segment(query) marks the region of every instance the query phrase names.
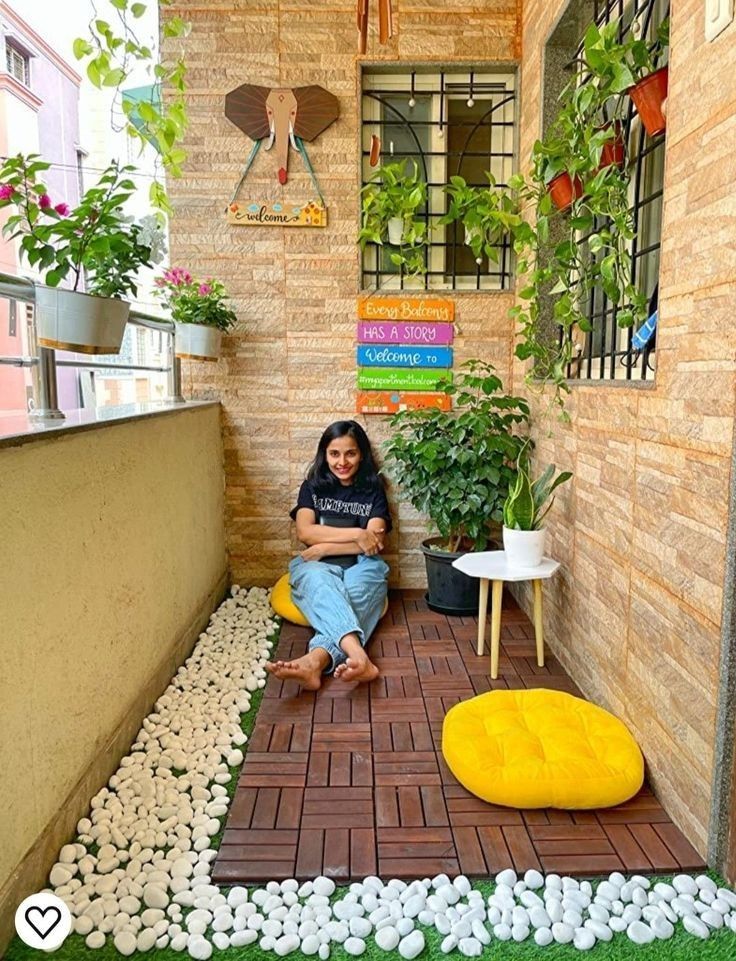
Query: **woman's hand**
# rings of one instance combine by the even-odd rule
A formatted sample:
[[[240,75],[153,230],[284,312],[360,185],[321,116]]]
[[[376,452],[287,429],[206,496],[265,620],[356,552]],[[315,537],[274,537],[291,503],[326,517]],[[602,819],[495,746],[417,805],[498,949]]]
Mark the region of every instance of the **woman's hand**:
[[[383,536],[386,531],[370,530],[366,529],[361,532],[357,539],[358,545],[365,555],[371,556],[375,555],[382,551],[384,546]]]
[[[317,544],[309,547],[301,552],[300,556],[305,561],[320,561],[326,554],[326,548],[329,546],[325,544]]]

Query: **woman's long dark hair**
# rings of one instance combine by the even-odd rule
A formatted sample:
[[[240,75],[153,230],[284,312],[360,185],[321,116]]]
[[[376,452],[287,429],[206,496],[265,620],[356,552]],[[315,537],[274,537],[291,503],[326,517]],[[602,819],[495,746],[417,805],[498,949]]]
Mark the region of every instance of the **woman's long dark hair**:
[[[333,440],[346,436],[352,437],[358,445],[361,455],[361,460],[354,484],[357,489],[366,490],[384,487],[383,480],[379,474],[370,442],[364,429],[354,420],[342,420],[330,424],[323,433],[320,439],[315,457],[307,472],[306,478],[317,491],[326,491],[339,485],[339,481],[332,472],[327,463],[326,450]]]

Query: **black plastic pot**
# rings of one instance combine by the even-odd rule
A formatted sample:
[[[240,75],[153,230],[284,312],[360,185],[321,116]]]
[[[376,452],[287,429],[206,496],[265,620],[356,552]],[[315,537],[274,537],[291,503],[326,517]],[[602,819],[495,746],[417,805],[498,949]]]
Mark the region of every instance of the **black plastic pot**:
[[[428,588],[426,599],[430,610],[450,616],[471,616],[477,614],[479,602],[479,579],[471,577],[452,567],[452,562],[466,552],[448,552],[436,549],[436,545],[442,542],[442,538],[431,538],[421,543],[421,548],[425,558]],[[488,549],[492,549],[497,545],[489,544]]]

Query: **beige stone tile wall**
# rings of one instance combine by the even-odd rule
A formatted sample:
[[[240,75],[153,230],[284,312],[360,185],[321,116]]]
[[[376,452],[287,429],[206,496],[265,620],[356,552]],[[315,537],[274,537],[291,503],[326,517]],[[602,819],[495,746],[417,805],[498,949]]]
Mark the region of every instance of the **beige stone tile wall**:
[[[226,283],[234,298],[239,326],[226,340],[221,362],[186,366],[183,386],[188,396],[222,400],[226,477],[227,540],[233,580],[268,585],[282,573],[296,545],[287,516],[322,429],[332,420],[354,416],[356,303],[359,290],[359,76],[355,3],[350,0],[283,0],[279,4],[254,0],[176,0],[163,15],[181,15],[193,24],[186,46],[191,124],[186,143],[189,154],[185,177],[169,187],[176,213],[172,223],[172,260],[200,274],[213,274]],[[252,145],[223,115],[225,93],[244,82],[275,86],[321,84],[340,98],[341,118],[309,146],[309,154],[328,205],[329,226],[325,230],[227,226],[223,213]],[[376,42],[377,4],[373,9],[366,61],[516,63],[518,56],[518,0],[394,0],[396,36],[383,48]],[[511,293],[457,295],[456,363],[476,355],[493,361],[510,388],[512,352]],[[391,492],[395,523],[387,554],[394,584],[408,587],[424,585],[423,559],[416,548],[427,526]],[[240,198],[306,200],[313,192],[299,156],[291,150],[288,185],[283,189],[277,184],[275,156],[261,152],[240,194]],[[377,444],[387,436],[387,417],[360,418]]]
[[[734,180],[736,172],[736,27],[732,26],[712,45],[704,41],[702,3],[676,0],[673,4],[656,383],[651,387],[574,386],[567,405],[572,424],[538,428],[538,457],[574,471],[574,480],[558,497],[552,521],[552,551],[564,564],[561,576],[545,585],[548,640],[587,695],[624,718],[635,733],[647,759],[650,776],[666,808],[704,855],[706,850],[713,763],[722,602],[736,382],[736,327],[733,323],[736,269]],[[524,4],[522,69],[521,158],[526,158],[540,130],[540,51],[565,3],[531,0]],[[515,389],[519,390],[524,370],[515,365]]]

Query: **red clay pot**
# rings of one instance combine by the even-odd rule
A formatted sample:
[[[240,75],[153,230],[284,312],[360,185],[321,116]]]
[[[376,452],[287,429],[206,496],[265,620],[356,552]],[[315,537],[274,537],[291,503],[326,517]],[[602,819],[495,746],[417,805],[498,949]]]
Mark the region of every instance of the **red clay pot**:
[[[601,159],[598,170],[614,165],[617,167],[622,168],[625,162],[625,145],[623,131],[623,124],[619,121],[613,121],[614,137],[606,142],[602,148]],[[610,124],[605,127],[612,126]]]
[[[633,101],[646,132],[651,136],[656,136],[664,132],[666,128],[666,119],[662,109],[663,103],[667,96],[668,86],[668,67],[665,66],[644,78],[627,91]]]
[[[577,176],[573,180],[567,172],[563,172],[551,180],[548,186],[548,191],[555,206],[561,211],[570,207],[574,200],[582,196],[584,187],[583,183]]]

